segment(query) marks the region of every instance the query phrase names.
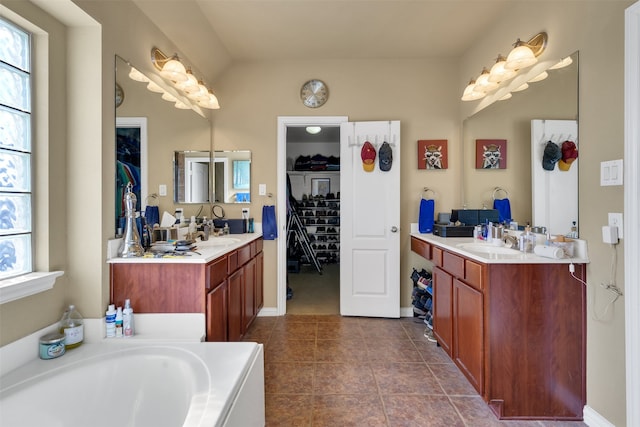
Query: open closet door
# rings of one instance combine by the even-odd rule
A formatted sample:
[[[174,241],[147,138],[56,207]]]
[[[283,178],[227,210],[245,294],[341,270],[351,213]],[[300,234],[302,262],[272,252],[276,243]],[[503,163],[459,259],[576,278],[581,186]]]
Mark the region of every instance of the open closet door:
[[[341,167],[340,288],[340,308],[341,315],[396,318],[400,317],[400,273],[399,269],[400,229],[400,121],[386,121],[382,122],[350,122],[341,124]],[[373,164],[365,165],[374,154]],[[386,165],[380,165],[381,158]]]

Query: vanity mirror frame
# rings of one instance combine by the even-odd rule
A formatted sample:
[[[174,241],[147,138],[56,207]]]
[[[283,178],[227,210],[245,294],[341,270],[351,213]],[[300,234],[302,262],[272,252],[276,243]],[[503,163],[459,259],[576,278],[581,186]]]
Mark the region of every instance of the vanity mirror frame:
[[[574,62],[568,67],[549,71],[548,79],[530,84],[527,90],[513,94],[512,98],[504,101],[496,101],[464,120],[462,136],[463,167],[461,169],[462,181],[462,208],[492,208],[494,190],[499,187],[508,191],[514,220],[521,226],[529,222],[535,226],[547,226],[547,224],[534,224],[534,207],[538,202],[533,200],[532,177],[532,167],[540,166],[541,159],[532,160],[532,142],[531,120],[537,119],[568,120],[578,120],[579,64],[579,51],[570,55]],[[475,139],[498,139],[507,139],[509,147],[509,169],[488,171],[475,169]],[[549,230],[554,234],[565,234],[569,232],[573,221],[579,221],[579,218],[566,219],[566,230]],[[579,166],[578,160],[570,167],[577,170]],[[579,188],[575,188],[576,200]],[[554,141],[561,145],[563,141]],[[555,173],[559,173],[556,165]],[[561,135],[555,135],[556,140]]]

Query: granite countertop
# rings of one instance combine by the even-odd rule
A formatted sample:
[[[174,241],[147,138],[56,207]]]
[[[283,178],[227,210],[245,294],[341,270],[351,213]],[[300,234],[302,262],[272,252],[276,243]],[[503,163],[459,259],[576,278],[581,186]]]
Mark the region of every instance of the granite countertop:
[[[490,243],[480,241],[479,242],[470,237],[442,237],[431,234],[424,234],[413,231],[411,236],[447,250],[485,264],[585,264],[589,262],[587,251],[586,241],[577,239],[574,240],[574,256],[571,258],[564,258],[558,259],[539,256],[533,253],[525,253],[518,250],[498,246],[494,246]],[[541,234],[538,238],[539,245],[544,242],[539,240],[545,238]]]
[[[143,257],[134,257],[130,258],[112,257],[107,260],[108,263],[203,263],[207,263],[249,243],[262,237],[262,232],[254,232],[256,233],[233,234],[216,237],[211,236],[208,240],[202,242],[199,238],[195,243],[196,247],[185,255],[173,255],[169,257],[157,258],[152,255],[147,255]]]

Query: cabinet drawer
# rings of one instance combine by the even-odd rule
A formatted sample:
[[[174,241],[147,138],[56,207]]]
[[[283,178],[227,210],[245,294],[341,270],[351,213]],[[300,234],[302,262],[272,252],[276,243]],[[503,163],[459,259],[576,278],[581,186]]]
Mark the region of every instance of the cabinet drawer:
[[[478,290],[483,290],[482,281],[482,266],[479,264],[469,260],[465,260],[465,273],[464,278],[467,283]]]
[[[228,262],[228,274],[230,274],[236,271],[238,267],[238,251],[236,250],[227,254]]]
[[[411,241],[411,250],[415,253],[419,255],[428,260],[431,260],[431,245],[428,243],[412,236]]]
[[[436,246],[432,246],[431,249],[431,259],[434,265],[440,267],[444,266],[443,265],[443,250],[440,248]]]
[[[239,267],[245,264],[252,258],[251,253],[251,244],[247,244],[237,250],[238,260],[237,258],[238,267]]]
[[[456,277],[461,278],[465,278],[464,274],[465,260],[461,257],[453,254],[449,252],[445,251],[442,256],[442,267],[451,274]]]
[[[213,289],[225,280],[227,276],[228,272],[228,260],[227,256],[223,256],[206,265],[207,266],[206,277],[206,289]]]

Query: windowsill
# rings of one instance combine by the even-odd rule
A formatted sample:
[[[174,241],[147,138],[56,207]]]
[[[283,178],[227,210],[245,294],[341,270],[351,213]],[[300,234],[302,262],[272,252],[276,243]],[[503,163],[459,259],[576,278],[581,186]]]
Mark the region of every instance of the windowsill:
[[[35,272],[21,276],[0,281],[0,304],[2,304],[39,293],[53,288],[56,278],[64,274],[64,271],[55,271],[53,272]]]

